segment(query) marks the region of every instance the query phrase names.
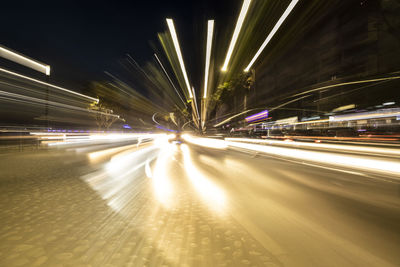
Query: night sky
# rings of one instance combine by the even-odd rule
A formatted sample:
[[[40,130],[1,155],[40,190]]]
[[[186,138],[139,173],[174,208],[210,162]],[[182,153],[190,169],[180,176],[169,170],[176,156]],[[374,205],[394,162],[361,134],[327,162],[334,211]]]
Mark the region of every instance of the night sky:
[[[95,1],[91,2],[83,1],[8,1],[2,4],[0,15],[1,30],[0,37],[1,44],[24,54],[32,58],[51,65],[52,69],[50,82],[82,91],[89,81],[105,79],[104,71],[114,71],[119,60],[129,54],[142,65],[147,61],[152,60],[153,51],[151,47],[151,43],[158,45],[157,33],[167,31],[167,26],[164,18],[170,17],[174,19],[188,71],[192,74],[194,80],[198,80],[196,72],[201,64],[202,55],[196,52],[201,50],[207,19],[216,19],[216,24],[228,26],[233,29],[236,18],[242,4],[242,0],[199,0],[193,1],[183,0],[147,1]],[[5,66],[31,76],[42,78],[40,73],[35,73],[27,68],[16,66],[1,59],[0,65]]]

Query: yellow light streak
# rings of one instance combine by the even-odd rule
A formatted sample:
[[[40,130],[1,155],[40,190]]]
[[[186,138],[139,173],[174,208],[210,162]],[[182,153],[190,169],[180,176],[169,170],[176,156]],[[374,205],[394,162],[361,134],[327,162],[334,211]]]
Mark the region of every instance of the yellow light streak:
[[[174,45],[178,58],[185,81],[189,95],[190,98],[193,98],[192,91],[191,93],[191,88],[187,75],[180,47],[176,32],[173,21],[172,19],[166,19],[171,35]]]
[[[270,41],[278,30],[279,28],[290,13],[293,9],[299,0],[292,0],[291,2],[283,14],[269,34],[249,64],[245,69],[244,71],[247,72],[249,71],[251,67],[259,56]]]
[[[224,64],[221,70],[223,71],[227,71],[227,68],[233,52],[233,50],[237,41],[239,34],[245,18],[251,2],[251,0],[244,0],[234,31],[228,50],[225,60]]]
[[[204,94],[203,98],[206,98],[207,96],[208,83],[209,71],[211,54],[212,44],[213,33],[214,25],[214,20],[208,20],[207,35],[206,57],[205,66],[205,70],[204,89]]]

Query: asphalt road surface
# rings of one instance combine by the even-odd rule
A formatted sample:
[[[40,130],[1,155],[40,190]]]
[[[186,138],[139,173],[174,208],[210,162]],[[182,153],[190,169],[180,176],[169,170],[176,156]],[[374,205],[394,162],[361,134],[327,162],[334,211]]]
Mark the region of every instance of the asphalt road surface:
[[[208,148],[186,143],[180,145],[163,142],[119,147],[80,147],[12,152],[3,151],[0,155],[0,266],[301,266],[400,266],[400,184],[398,179],[360,170],[352,171],[326,167],[277,158],[267,154],[229,149]]]

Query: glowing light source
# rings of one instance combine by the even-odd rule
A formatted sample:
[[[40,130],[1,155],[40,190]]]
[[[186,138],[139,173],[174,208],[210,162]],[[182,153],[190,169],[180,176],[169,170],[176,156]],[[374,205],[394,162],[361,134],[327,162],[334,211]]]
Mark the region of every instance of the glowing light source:
[[[172,19],[166,19],[171,35],[178,58],[185,81],[189,95],[190,98],[193,98],[192,91],[191,93],[191,88],[187,75],[180,47],[176,32],[173,21]]]
[[[16,73],[0,68],[0,71],[13,75],[18,77],[32,81],[37,83],[51,87],[65,92],[72,94],[94,101],[98,103],[100,101],[96,98],[94,98],[81,94],[67,89],[54,85],[38,80],[32,78]]]
[[[204,94],[203,98],[207,98],[208,80],[209,73],[210,61],[212,45],[213,32],[214,26],[214,20],[208,20],[207,41],[206,52],[205,71],[204,90]]]
[[[33,69],[46,74],[48,77],[50,74],[50,66],[36,61],[12,51],[2,46],[0,46],[0,56],[9,60],[25,66]]]
[[[396,103],[394,102],[386,102],[381,105],[387,106],[389,105],[393,105]]]
[[[231,57],[233,52],[234,47],[236,43],[242,26],[249,7],[251,2],[251,0],[244,0],[243,3],[241,11],[239,15],[231,41],[228,50],[223,67],[222,66],[222,71],[227,71],[227,68]]]
[[[255,61],[259,56],[278,30],[279,28],[293,9],[299,0],[292,0],[291,2],[281,17],[278,21],[265,40],[249,64],[245,69],[246,72],[248,72]]]

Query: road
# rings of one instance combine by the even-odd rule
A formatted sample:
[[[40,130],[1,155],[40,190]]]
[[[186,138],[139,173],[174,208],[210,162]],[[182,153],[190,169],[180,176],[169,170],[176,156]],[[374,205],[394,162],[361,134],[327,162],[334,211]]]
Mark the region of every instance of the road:
[[[324,166],[247,150],[214,146],[210,148],[189,143],[178,145],[162,141],[116,146],[76,146],[8,153],[3,151],[0,155],[0,266],[400,266],[400,182],[396,177],[366,170]]]

